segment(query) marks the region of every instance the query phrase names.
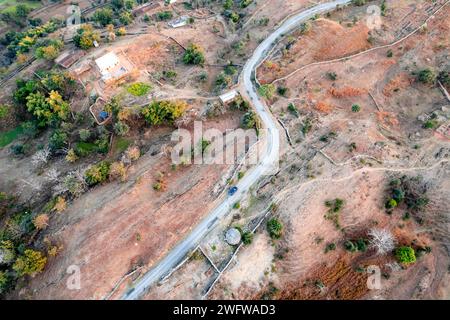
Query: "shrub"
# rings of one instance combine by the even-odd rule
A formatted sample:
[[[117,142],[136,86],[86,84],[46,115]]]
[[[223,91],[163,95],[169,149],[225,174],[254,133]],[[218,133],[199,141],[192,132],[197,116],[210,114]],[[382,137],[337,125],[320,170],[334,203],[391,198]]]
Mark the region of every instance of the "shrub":
[[[349,240],[347,240],[346,242],[345,240],[344,246],[347,251],[352,252],[356,252],[358,249],[355,243]]]
[[[41,272],[44,268],[48,259],[39,251],[37,251],[30,249],[26,249],[23,254],[24,255],[19,256],[13,266],[13,270],[17,272],[18,276],[33,275]]]
[[[337,74],[334,72],[328,72],[327,75],[329,79],[333,81],[337,80]]]
[[[388,209],[392,209],[396,207],[397,207],[398,204],[396,200],[395,199],[391,199],[387,201],[385,206],[387,210]]]
[[[107,162],[103,161],[91,167],[86,171],[85,175],[85,179],[87,184],[92,186],[93,185],[104,182],[108,179],[110,171],[110,164]]]
[[[128,125],[120,121],[118,121],[114,126],[114,130],[116,134],[120,136],[124,136],[127,135],[130,129]]]
[[[186,64],[199,65],[203,65],[205,61],[204,52],[202,48],[199,45],[195,44],[190,44],[186,50],[183,56],[183,62]]]
[[[431,69],[427,68],[427,69],[420,70],[417,74],[417,80],[420,82],[427,84],[432,84],[434,83],[436,79],[436,75],[435,74]]]
[[[121,162],[115,162],[111,165],[110,172],[110,178],[113,179],[120,179],[121,182],[124,182],[126,180],[127,174],[126,169],[123,163]]]
[[[129,12],[122,12],[119,17],[119,20],[122,24],[127,25],[131,24],[133,21],[133,15]]]
[[[0,269],[0,294],[1,294],[7,291],[9,286],[10,279],[7,272],[5,271],[1,271]]]
[[[441,71],[437,77],[440,82],[444,85],[450,86],[450,72],[446,71]]]
[[[413,248],[409,246],[405,246],[397,248],[395,253],[397,260],[401,263],[408,264],[413,263],[416,261],[416,257],[415,252]]]
[[[438,126],[438,122],[436,120],[432,119],[427,121],[423,124],[423,128],[426,129],[434,129]]]
[[[271,218],[267,223],[267,229],[271,238],[273,239],[277,239],[281,238],[282,234],[283,226],[280,221],[275,218]]]
[[[173,16],[172,12],[170,11],[164,11],[157,13],[157,16],[158,20],[162,21],[165,20],[171,19]]]
[[[151,86],[148,84],[140,82],[139,82],[131,84],[127,87],[127,91],[131,94],[135,96],[141,96],[145,95],[151,90]]]
[[[287,87],[286,87],[280,86],[282,87],[278,87],[277,90],[278,94],[285,97],[288,93],[288,91],[289,91]]]
[[[140,155],[140,151],[138,147],[136,146],[129,146],[125,152],[125,157],[131,161],[135,161],[139,159]]]
[[[247,231],[247,232],[242,233],[242,242],[245,244],[243,245],[248,245],[252,243],[253,238],[253,234],[252,233]]]
[[[9,110],[10,110],[8,106],[6,105],[0,105],[0,120],[7,117],[9,114]]]
[[[305,136],[311,131],[312,127],[311,119],[310,118],[306,118],[303,123],[301,127],[301,130],[302,132]]]
[[[289,103],[288,107],[288,111],[296,117],[299,117],[299,113],[297,108],[294,103]]]
[[[232,78],[229,76],[227,76],[224,72],[220,72],[222,73],[219,73],[215,81],[215,84],[219,89],[223,89],[228,87],[231,86],[232,82]]]
[[[95,145],[97,152],[104,154],[108,153],[109,149],[109,140],[107,135],[103,135],[99,140],[98,138],[95,142]]]
[[[362,6],[366,4],[366,0],[352,0],[352,3],[357,6]]]
[[[330,251],[334,251],[336,248],[336,244],[334,243],[328,243],[325,248],[325,253],[328,253]]]
[[[88,141],[91,136],[91,131],[88,129],[80,129],[79,132],[80,139],[84,142]]]
[[[61,149],[68,144],[68,135],[64,132],[58,129],[54,131],[49,140],[49,146],[52,150],[56,150]]]
[[[33,223],[36,228],[36,229],[41,230],[45,229],[48,225],[49,220],[49,216],[46,214],[39,214],[34,218]]]
[[[361,108],[358,104],[354,104],[352,107],[352,112],[353,112],[355,113],[360,112]]]

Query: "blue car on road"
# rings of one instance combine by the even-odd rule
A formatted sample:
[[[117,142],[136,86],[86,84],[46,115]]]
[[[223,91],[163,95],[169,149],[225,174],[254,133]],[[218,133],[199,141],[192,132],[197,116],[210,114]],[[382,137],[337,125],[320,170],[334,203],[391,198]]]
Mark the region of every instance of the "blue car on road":
[[[239,189],[235,186],[231,187],[228,191],[228,195],[230,196],[234,195],[237,191]]]

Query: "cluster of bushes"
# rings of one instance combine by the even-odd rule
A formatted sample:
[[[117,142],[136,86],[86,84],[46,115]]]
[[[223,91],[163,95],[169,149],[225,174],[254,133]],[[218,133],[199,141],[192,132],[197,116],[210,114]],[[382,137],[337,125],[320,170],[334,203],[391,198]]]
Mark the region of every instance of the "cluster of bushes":
[[[24,53],[29,52],[31,48],[35,46],[39,38],[45,38],[48,34],[57,30],[62,24],[62,22],[55,19],[53,19],[48,22],[42,25],[30,28],[22,32],[8,31],[5,35],[0,41],[3,45],[7,46],[9,53],[14,57],[20,54]]]
[[[38,215],[33,214],[31,211],[19,205],[15,202],[15,198],[8,195],[0,191],[0,208],[5,207],[3,213],[7,216],[0,230],[0,296],[6,293],[13,288],[18,280],[27,276],[33,276],[39,273],[44,269],[47,262],[47,258],[44,253],[31,247],[30,244],[35,234],[36,230],[35,220]]]
[[[55,59],[59,54],[61,49],[63,48],[64,44],[61,40],[54,40],[46,39],[39,44],[38,43],[35,53],[36,58],[51,60]]]
[[[93,20],[99,24],[104,27],[110,24],[116,26],[123,25],[127,25],[132,23],[134,19],[131,11],[134,5],[134,1],[130,0],[122,1],[124,0],[115,0],[111,2],[111,7],[102,8],[95,11],[92,17]]]
[[[441,82],[444,85],[449,86],[450,84],[450,72],[446,70],[442,70],[437,75],[436,72],[429,68],[426,68],[412,73],[416,76],[416,81],[426,84],[431,85],[435,84],[437,80]]]
[[[328,210],[325,216],[325,219],[330,220],[332,221],[337,229],[341,228],[339,219],[339,215],[345,203],[346,202],[342,199],[337,198],[333,200],[329,200],[325,201],[325,205],[328,209]]]
[[[223,15],[228,18],[231,23],[236,24],[241,21],[245,14],[241,12],[237,12],[237,10],[246,8],[247,7],[254,1],[252,0],[242,0],[236,3],[232,0],[225,0],[223,4],[223,6],[224,10]]]
[[[344,242],[344,247],[347,251],[351,252],[355,252],[360,251],[358,252],[363,252],[367,251],[368,245],[369,243],[367,239],[360,238],[356,240],[348,240]]]
[[[248,111],[249,109],[249,102],[243,99],[240,95],[230,103],[230,108],[234,110],[244,111]]]
[[[407,207],[410,211],[417,212],[424,210],[428,204],[429,200],[426,196],[427,191],[426,186],[422,185],[420,177],[410,178],[404,176],[399,179],[395,179],[390,182],[388,191],[389,197],[385,203],[385,207],[388,211],[390,213],[396,208],[405,203]]]
[[[41,81],[29,80],[28,81],[20,80],[16,81],[17,87],[13,94],[14,102],[20,106],[25,106],[27,111],[34,117],[39,127],[44,127],[49,126],[58,127],[61,122],[67,120],[70,112],[69,104],[66,100],[73,94],[75,86],[75,80],[67,73],[50,72],[40,75]]]
[[[28,15],[32,10],[32,9],[29,5],[19,3],[17,5],[10,7],[6,10],[4,10],[1,14],[1,20],[7,23],[12,24],[12,23],[18,25],[16,26],[24,27],[26,22],[26,19]]]

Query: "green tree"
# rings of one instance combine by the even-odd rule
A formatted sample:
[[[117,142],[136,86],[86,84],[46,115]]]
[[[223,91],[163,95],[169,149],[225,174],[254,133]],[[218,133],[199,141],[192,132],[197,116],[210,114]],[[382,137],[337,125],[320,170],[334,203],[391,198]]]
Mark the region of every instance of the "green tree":
[[[113,19],[113,11],[109,8],[103,8],[96,10],[93,15],[93,20],[97,22],[103,26],[103,27],[107,25],[112,23]]]
[[[94,46],[94,41],[99,41],[100,39],[100,35],[96,32],[93,29],[91,25],[86,24],[77,30],[77,34],[74,35],[73,40],[76,46],[77,46],[85,50],[86,50]]]
[[[258,88],[258,93],[265,98],[270,99],[272,99],[276,91],[276,89],[275,85],[271,84],[264,84]]]
[[[435,74],[431,69],[427,68],[426,69],[420,70],[417,74],[417,80],[423,83],[428,84],[432,84],[434,83],[436,79],[436,75]]]
[[[19,256],[13,265],[13,270],[21,277],[25,275],[33,275],[42,272],[47,262],[47,258],[39,251],[31,249],[26,249],[23,254],[24,255]]]
[[[199,45],[195,44],[190,44],[186,50],[183,57],[183,61],[185,64],[202,65],[205,63],[204,51],[203,50]]]
[[[49,122],[52,116],[51,108],[47,101],[45,95],[39,92],[29,94],[26,98],[26,104],[27,110],[37,118],[39,127],[45,127]]]

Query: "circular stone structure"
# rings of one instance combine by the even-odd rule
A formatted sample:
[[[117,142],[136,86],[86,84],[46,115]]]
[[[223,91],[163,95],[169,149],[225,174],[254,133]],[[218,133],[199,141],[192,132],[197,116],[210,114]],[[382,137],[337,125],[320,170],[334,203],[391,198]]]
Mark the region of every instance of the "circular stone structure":
[[[238,229],[234,228],[229,228],[225,235],[225,239],[227,243],[231,245],[238,245],[241,239],[241,235]]]

